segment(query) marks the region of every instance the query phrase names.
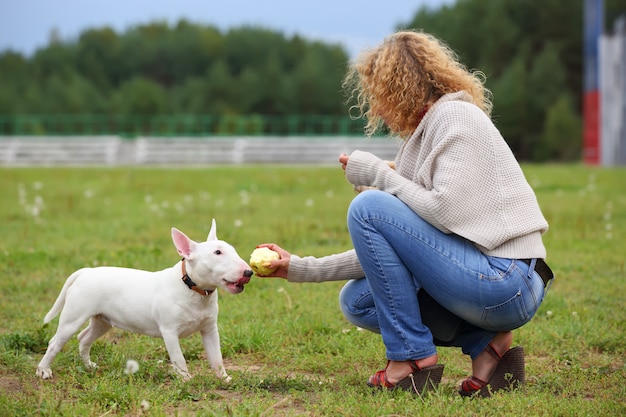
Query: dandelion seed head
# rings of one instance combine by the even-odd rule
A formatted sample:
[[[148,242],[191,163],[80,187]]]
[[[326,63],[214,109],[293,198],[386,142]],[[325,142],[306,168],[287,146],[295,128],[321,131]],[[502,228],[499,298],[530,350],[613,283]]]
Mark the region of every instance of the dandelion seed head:
[[[130,375],[135,374],[139,369],[139,365],[137,361],[130,359],[126,362],[125,370],[124,368],[124,373]]]
[[[140,406],[141,410],[144,411],[148,411],[150,408],[150,403],[145,399],[141,401]]]
[[[239,192],[240,199],[240,203],[243,205],[248,205],[250,202],[250,196],[248,192],[244,190],[243,190]]]

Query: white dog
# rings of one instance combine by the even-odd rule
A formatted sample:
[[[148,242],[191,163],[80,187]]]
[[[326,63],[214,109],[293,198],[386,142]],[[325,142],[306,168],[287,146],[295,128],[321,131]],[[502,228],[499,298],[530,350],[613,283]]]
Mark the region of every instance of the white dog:
[[[135,332],[163,339],[174,370],[186,380],[191,378],[178,340],[200,331],[206,354],[211,366],[218,376],[230,380],[224,368],[217,325],[218,305],[217,288],[220,287],[233,294],[241,293],[253,274],[252,270],[231,245],[217,239],[214,219],[206,242],[196,243],[174,227],[171,231],[173,243],[182,259],[173,267],[157,272],[150,272],[128,268],[110,267],[84,268],[73,273],[66,281],[53,307],[43,321],[48,323],[61,312],[57,332],[50,341],[47,351],[38,366],[36,374],[44,380],[52,377],[51,363],[67,341],[90,319],[89,325],[78,335],[80,356],[89,370],[98,367],[90,358],[90,349],[93,342],[113,327]]]

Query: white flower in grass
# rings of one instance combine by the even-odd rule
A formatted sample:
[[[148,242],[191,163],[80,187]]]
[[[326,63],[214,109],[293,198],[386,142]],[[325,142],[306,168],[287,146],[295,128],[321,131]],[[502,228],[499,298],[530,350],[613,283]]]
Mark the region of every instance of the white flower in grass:
[[[550,318],[553,316],[553,312],[550,310],[549,309],[546,313],[546,315],[549,319]]]
[[[248,205],[250,202],[250,196],[248,192],[244,190],[243,190],[239,192],[240,200],[240,201],[242,205]]]
[[[140,406],[141,410],[144,411],[148,411],[150,408],[150,403],[145,399],[141,401]]]
[[[240,219],[235,219],[234,222],[234,226],[240,228],[238,227],[242,227],[243,223],[244,222]]]
[[[305,201],[305,205],[308,207],[312,207],[314,204],[314,200],[310,198]]]
[[[136,373],[139,369],[139,365],[137,361],[130,359],[132,360],[127,360],[126,365],[124,371],[125,374],[131,375]]]

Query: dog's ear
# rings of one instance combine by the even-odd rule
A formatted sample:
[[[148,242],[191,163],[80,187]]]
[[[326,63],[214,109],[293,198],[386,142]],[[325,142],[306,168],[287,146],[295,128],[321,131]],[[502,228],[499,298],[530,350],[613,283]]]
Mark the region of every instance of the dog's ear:
[[[179,255],[187,259],[194,250],[197,243],[189,238],[182,232],[175,228],[171,228],[171,233],[173,242],[177,250]]]
[[[216,224],[215,219],[212,219],[212,225],[209,233],[206,241],[217,240]]]

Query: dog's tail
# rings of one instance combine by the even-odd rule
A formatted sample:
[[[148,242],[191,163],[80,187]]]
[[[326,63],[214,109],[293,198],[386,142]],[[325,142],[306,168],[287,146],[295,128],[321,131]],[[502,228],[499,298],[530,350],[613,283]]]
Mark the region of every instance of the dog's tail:
[[[81,272],[84,270],[82,269],[75,272],[68,277],[60,293],[51,309],[46,315],[44,319],[44,324],[48,323],[56,317],[61,311],[65,303],[66,293],[69,288],[81,274]]]

